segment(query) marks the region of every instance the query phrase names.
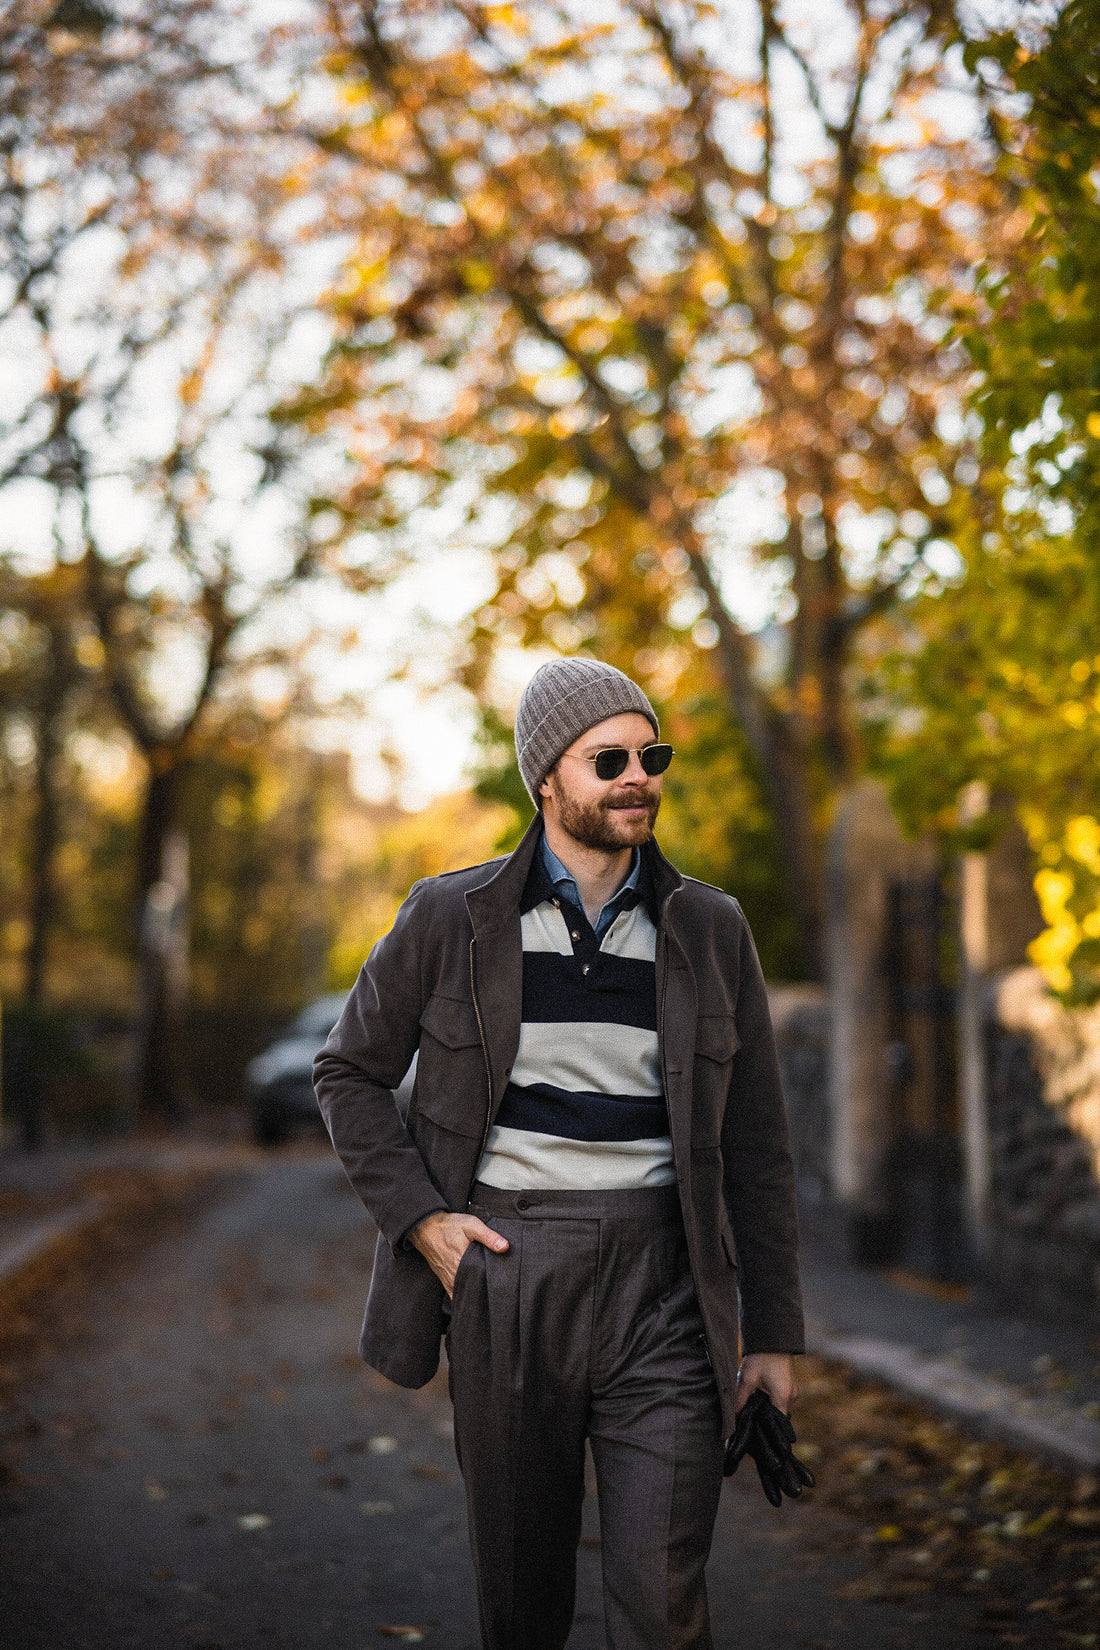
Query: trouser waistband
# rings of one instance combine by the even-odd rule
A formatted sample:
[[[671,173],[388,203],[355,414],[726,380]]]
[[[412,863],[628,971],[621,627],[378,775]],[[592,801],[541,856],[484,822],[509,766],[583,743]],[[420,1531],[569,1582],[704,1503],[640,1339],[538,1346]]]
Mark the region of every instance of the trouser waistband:
[[[623,1219],[665,1222],[682,1218],[677,1186],[669,1186],[600,1190],[555,1190],[533,1189],[514,1191],[476,1182],[471,1191],[469,1205],[499,1216],[516,1216],[537,1219]]]

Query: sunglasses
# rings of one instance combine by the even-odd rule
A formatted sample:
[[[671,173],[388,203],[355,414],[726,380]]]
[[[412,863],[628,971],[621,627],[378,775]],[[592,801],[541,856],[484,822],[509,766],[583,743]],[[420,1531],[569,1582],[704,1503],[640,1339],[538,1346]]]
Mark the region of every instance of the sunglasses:
[[[594,764],[596,777],[602,781],[611,781],[621,776],[627,769],[631,755],[636,753],[644,773],[649,776],[656,776],[666,772],[674,754],[674,748],[666,743],[654,743],[647,746],[635,749],[612,747],[602,749],[592,756],[584,757],[567,752],[563,753],[575,760],[583,760]]]

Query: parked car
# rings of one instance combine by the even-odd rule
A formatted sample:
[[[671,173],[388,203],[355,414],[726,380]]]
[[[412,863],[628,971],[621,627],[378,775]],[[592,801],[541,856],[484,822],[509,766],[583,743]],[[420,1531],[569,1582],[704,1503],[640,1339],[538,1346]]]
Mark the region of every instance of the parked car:
[[[344,1008],[347,994],[329,994],[305,1006],[274,1042],[248,1063],[246,1070],[254,1138],[264,1145],[277,1145],[299,1127],[324,1127],[312,1083],[312,1064]]]
[[[319,998],[301,1010],[274,1042],[247,1064],[246,1071],[254,1138],[263,1145],[276,1146],[300,1127],[324,1129],[313,1087],[312,1074],[313,1062],[343,1010],[347,994],[335,993]],[[397,1093],[398,1104],[407,1109],[416,1063],[415,1059]]]

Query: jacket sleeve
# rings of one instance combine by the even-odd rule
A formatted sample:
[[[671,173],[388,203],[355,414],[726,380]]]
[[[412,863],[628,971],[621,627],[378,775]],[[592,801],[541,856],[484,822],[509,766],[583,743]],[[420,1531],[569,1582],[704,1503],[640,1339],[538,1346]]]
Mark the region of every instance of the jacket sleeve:
[[[804,1332],[797,1254],[798,1230],[795,1178],[777,1056],[765,985],[752,935],[742,915],[736,1021],[739,1045],[734,1055],[723,1139],[725,1193],[738,1257],[743,1352],[803,1352]]]
[[[401,1117],[393,1093],[406,1075],[419,1042],[423,1004],[421,942],[423,885],[417,884],[403,904],[390,933],[375,945],[362,969],[341,1017],[314,1063],[315,1093],[334,1147],[353,1186],[395,1253],[412,1227],[428,1213],[447,1207]]]

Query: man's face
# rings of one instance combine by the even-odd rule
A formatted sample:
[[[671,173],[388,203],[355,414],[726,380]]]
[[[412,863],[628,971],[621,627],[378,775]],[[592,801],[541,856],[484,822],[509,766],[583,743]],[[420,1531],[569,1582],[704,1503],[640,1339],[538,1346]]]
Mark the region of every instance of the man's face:
[[[632,711],[600,722],[571,745],[540,787],[545,817],[555,820],[568,835],[585,847],[612,852],[649,841],[660,805],[662,776],[647,776],[641,767],[636,750],[657,740],[648,718]],[[591,757],[607,747],[622,747],[632,752],[626,771],[613,781],[598,780]]]

